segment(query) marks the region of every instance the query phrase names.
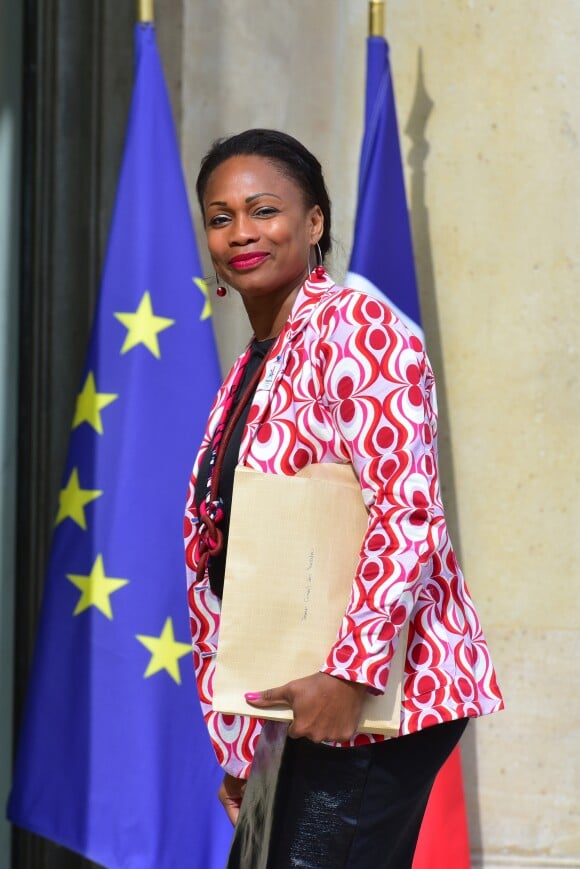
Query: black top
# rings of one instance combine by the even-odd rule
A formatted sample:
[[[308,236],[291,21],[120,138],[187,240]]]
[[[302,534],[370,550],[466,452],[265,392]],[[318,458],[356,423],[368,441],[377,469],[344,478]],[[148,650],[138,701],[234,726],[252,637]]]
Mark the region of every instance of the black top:
[[[253,393],[249,398],[233,430],[225,452],[218,492],[223,502],[224,517],[220,525],[224,538],[223,549],[219,555],[210,557],[208,561],[208,570],[211,589],[220,599],[223,594],[226,558],[235,467],[237,466],[242,437],[253,398]],[[254,341],[243,378],[239,385],[230,413],[233,412],[246,387],[256,372],[264,357],[269,351],[275,339],[269,339],[262,341]],[[209,467],[213,445],[211,442],[201,460],[195,488],[195,502],[198,513],[201,505],[206,496]]]

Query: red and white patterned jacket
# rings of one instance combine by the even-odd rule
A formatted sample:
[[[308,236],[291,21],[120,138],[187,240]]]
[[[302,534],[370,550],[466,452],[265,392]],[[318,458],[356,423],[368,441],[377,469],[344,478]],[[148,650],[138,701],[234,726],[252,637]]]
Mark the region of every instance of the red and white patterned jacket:
[[[383,692],[401,628],[409,621],[408,643],[402,693],[401,736],[447,720],[484,715],[504,707],[480,624],[450,543],[439,490],[436,443],[437,423],[433,374],[423,348],[385,303],[358,291],[340,288],[327,276],[321,280],[308,279],[302,287],[256,391],[240,447],[239,463],[264,472],[292,475],[309,463],[353,462],[370,515],[350,598],[335,644],[320,670]],[[223,715],[212,710],[212,684],[221,608],[206,579],[195,582],[198,542],[194,488],[198,464],[217,424],[239,364],[237,360],[217,395],[191,479],[185,519],[185,537],[189,604],[195,668],[202,707],[219,763],[234,776],[247,777],[261,723],[258,719]],[[356,733],[349,745],[379,740],[383,737]]]

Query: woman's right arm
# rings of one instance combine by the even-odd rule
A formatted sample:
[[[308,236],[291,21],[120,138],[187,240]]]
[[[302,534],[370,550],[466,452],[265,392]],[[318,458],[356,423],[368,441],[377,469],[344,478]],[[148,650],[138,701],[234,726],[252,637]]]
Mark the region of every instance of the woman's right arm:
[[[199,541],[197,515],[195,503],[195,487],[199,465],[221,412],[224,398],[235,372],[235,365],[220,389],[211,409],[207,429],[190,478],[184,523],[185,553],[189,610],[194,666],[201,708],[218,763],[234,778],[246,779],[248,775],[262,723],[257,719],[227,716],[214,711],[212,705],[212,690],[220,615],[220,599],[211,591],[207,574],[201,582],[196,581]]]

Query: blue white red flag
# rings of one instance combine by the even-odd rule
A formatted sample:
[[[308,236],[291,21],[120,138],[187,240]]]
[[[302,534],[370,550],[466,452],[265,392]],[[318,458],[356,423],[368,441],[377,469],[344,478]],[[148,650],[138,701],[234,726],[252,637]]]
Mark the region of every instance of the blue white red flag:
[[[367,41],[367,72],[364,134],[360,158],[358,196],[354,240],[346,285],[386,298],[393,309],[416,335],[423,336],[420,324],[420,312],[411,234],[402,167],[393,84],[389,60],[389,47],[383,37],[369,37]]]
[[[211,324],[211,307],[198,255],[171,112],[152,25],[136,25],[136,73],[126,143],[97,310],[75,412],[47,573],[37,642],[8,813],[13,822],[80,853],[110,869],[223,869],[232,829],[215,796],[221,778],[199,709],[192,665],[184,573],[182,517],[191,465],[202,436],[212,399],[221,380]]]
[[[393,83],[389,59],[389,47],[384,37],[369,37],[367,43],[367,68],[365,126],[360,162],[358,200],[353,248],[345,284],[383,298],[414,333],[423,339],[409,216],[406,200]],[[413,863],[413,869],[470,869],[469,843],[459,748],[456,749],[437,777],[426,810]]]

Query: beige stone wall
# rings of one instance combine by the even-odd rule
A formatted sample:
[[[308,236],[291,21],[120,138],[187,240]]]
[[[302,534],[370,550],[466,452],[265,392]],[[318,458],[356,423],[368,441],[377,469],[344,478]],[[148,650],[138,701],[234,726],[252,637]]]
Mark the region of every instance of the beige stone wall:
[[[406,167],[427,340],[440,385],[445,494],[464,568],[491,646],[508,707],[505,713],[478,722],[463,743],[474,864],[489,866],[580,866],[580,702],[578,698],[579,609],[578,456],[580,409],[578,382],[580,219],[580,0],[514,3],[473,0],[392,0],[386,6]],[[185,166],[192,193],[198,160],[214,137],[259,125],[281,127],[300,138],[323,160],[334,206],[335,276],[343,278],[351,241],[362,118],[367,9],[365,0],[295,0],[268,4],[254,0],[191,0],[184,2],[178,30],[162,44],[180,53],[182,77],[177,90]],[[236,354],[249,332],[240,306],[232,299],[215,302],[215,322],[224,366]],[[160,30],[172,29],[162,10],[174,9],[177,0],[157,0]]]
[[[580,865],[580,703],[577,693],[580,615],[578,594],[580,554],[578,543],[580,410],[578,355],[580,332],[580,148],[580,3],[563,0],[545,3],[421,2],[390,4],[400,112],[405,119],[416,80],[416,53],[422,47],[426,87],[435,105],[426,130],[431,149],[426,163],[426,190],[453,465],[460,541],[464,567],[480,610],[506,696],[507,712],[477,724],[475,741],[464,752],[474,848],[485,851],[486,863],[497,854],[512,858],[515,865]]]

